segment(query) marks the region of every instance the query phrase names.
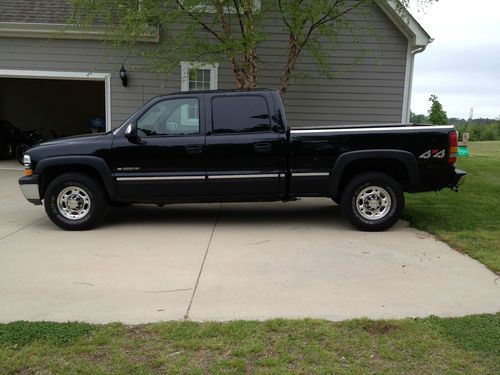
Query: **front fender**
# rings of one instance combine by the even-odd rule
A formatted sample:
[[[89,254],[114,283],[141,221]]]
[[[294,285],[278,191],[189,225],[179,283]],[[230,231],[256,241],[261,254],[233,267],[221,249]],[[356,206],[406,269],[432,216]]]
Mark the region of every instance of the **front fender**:
[[[116,197],[116,189],[112,177],[111,171],[103,159],[95,156],[81,156],[60,156],[45,158],[39,161],[34,172],[39,175],[41,175],[49,168],[60,166],[83,166],[90,167],[98,173],[110,197]]]

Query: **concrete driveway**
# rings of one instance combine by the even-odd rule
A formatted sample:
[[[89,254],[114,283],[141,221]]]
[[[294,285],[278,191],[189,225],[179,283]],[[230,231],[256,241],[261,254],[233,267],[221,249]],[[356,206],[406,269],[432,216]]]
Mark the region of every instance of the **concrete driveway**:
[[[383,233],[365,233],[354,230],[343,219],[338,208],[328,199],[311,199],[290,203],[178,205],[161,208],[144,206],[112,210],[106,223],[97,229],[86,232],[65,232],[53,225],[46,217],[42,207],[35,207],[26,202],[16,186],[20,171],[0,170],[0,321],[29,320],[112,322],[140,323],[174,319],[213,320],[288,318],[310,317],[337,320],[360,317],[381,318],[398,318],[435,315],[450,316],[500,311],[500,279],[483,265],[457,252],[425,233],[410,228],[403,222]]]

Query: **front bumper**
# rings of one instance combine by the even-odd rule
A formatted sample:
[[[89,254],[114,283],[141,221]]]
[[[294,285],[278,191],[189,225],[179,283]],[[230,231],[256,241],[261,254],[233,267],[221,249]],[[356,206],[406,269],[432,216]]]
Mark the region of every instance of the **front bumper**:
[[[39,176],[35,174],[30,176],[24,176],[19,179],[19,185],[22,192],[25,198],[31,203],[35,205],[42,205],[42,201],[40,196],[39,187]]]
[[[467,173],[464,171],[459,169],[455,169],[454,174],[451,181],[449,185],[450,188],[456,191],[458,191],[459,187],[464,183]]]

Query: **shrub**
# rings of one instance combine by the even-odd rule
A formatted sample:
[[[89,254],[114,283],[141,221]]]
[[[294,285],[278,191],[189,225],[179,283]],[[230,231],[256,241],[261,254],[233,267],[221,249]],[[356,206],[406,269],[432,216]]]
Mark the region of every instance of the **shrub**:
[[[457,129],[460,135],[459,136],[461,140],[461,135],[465,132],[469,132],[470,136],[469,141],[487,141],[500,140],[500,122],[494,122],[496,123],[485,124],[487,125],[479,124],[463,124],[457,125]]]

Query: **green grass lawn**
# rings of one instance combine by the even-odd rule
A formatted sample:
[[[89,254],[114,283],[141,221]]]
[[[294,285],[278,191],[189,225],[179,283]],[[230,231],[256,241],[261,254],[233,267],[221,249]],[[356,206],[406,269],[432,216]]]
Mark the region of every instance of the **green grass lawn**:
[[[469,147],[471,156],[467,158],[458,158],[457,167],[468,172],[466,180],[459,193],[446,189],[436,193],[407,194],[406,199],[406,206],[403,217],[408,220],[412,226],[430,232],[446,242],[454,248],[464,252],[485,264],[498,273],[500,269],[500,141],[487,141],[483,142],[472,142]]]
[[[77,323],[18,322],[0,326],[0,374],[110,374],[148,374],[152,373],[173,374],[380,374],[500,374],[500,314],[494,315],[479,315],[452,319],[432,318],[391,321],[354,320],[337,323],[315,320],[275,320],[262,322],[246,321],[219,323],[168,322],[136,326],[127,326],[119,324],[93,325]]]

